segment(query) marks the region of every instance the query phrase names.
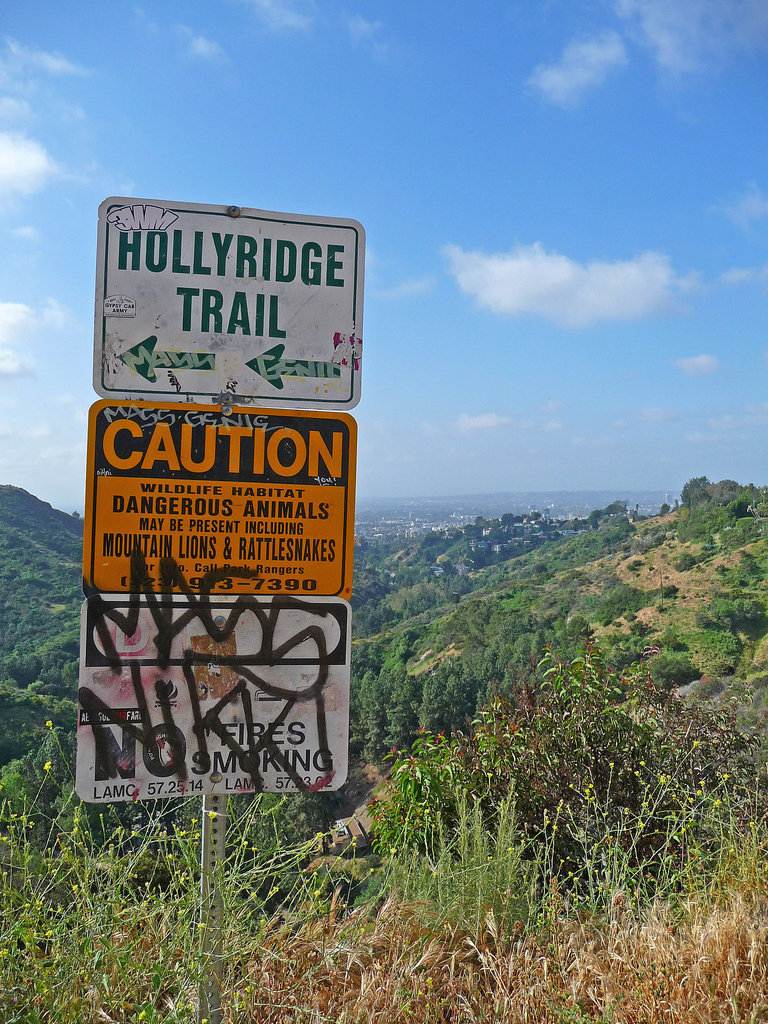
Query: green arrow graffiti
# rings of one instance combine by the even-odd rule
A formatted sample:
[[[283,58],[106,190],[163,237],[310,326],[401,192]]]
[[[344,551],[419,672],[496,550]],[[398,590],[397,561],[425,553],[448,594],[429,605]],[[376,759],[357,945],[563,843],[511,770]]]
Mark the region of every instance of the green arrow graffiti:
[[[277,389],[283,389],[283,377],[340,378],[341,374],[341,368],[331,362],[311,360],[282,359],[285,348],[284,344],[279,344],[251,360],[246,361],[246,365],[260,375],[269,383]]]
[[[151,336],[122,353],[120,357],[125,364],[150,382],[156,382],[155,370],[159,368],[174,370],[180,369],[203,370],[215,370],[215,353],[186,352],[155,350],[157,336]]]

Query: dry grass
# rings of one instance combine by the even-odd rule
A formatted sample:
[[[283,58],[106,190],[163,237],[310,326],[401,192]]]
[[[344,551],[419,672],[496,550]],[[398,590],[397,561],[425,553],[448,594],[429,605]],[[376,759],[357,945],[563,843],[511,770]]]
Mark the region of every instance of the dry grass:
[[[696,847],[674,886],[632,873],[605,876],[599,892],[571,890],[570,903],[542,861],[533,876],[510,837],[514,821],[500,817],[498,837],[488,836],[479,813],[462,816],[457,840],[421,869],[410,860],[388,863],[386,903],[349,911],[341,903],[341,883],[329,900],[334,875],[299,870],[315,848],[314,841],[261,862],[237,853],[228,867],[225,892],[227,930],[223,1000],[225,1024],[544,1024],[726,1024],[768,1022],[768,835],[762,815],[741,829],[723,807],[722,838],[705,868]],[[186,830],[161,833],[158,821],[148,832],[157,850],[153,860],[132,831],[115,853],[92,849],[79,808],[68,833],[60,833],[56,855],[45,858],[29,844],[30,819],[7,810],[0,832],[0,1024],[193,1024],[200,970],[199,890],[196,871],[200,834]],[[271,923],[273,874],[278,870],[294,879]],[[240,849],[235,836],[247,836],[256,803],[229,825],[233,852]],[[402,890],[424,894],[419,902],[404,899]]]
[[[223,1010],[225,1024],[516,1024],[705,1024],[757,1024],[768,1020],[768,890],[762,844],[750,851],[743,846],[682,902],[642,904],[638,894],[616,890],[604,913],[577,912],[559,897],[556,885],[525,927],[510,916],[506,931],[484,903],[463,928],[449,925],[436,905],[406,901],[393,894],[380,908],[346,911],[339,899],[306,901],[291,926],[247,913],[247,888],[239,887],[228,903]],[[172,892],[131,893],[111,878],[103,880],[61,859],[51,863],[51,879],[29,877],[30,886],[4,885],[4,933],[0,951],[0,1021],[9,1024],[193,1024],[197,969],[196,885],[192,877]],[[71,893],[60,916],[51,902],[65,897],[66,882]]]
[[[619,893],[607,917],[579,922],[564,916],[551,921],[541,934],[498,937],[490,920],[480,942],[445,927],[436,931],[425,926],[421,908],[389,900],[372,924],[360,915],[338,920],[334,915],[292,933],[277,927],[269,929],[256,950],[238,966],[229,986],[224,1020],[235,1024],[278,1024],[319,1022],[396,1024],[400,1022],[546,1024],[581,1024],[593,1020],[622,1024],[696,1024],[715,1022],[760,1022],[768,1020],[768,904],[752,905],[743,897],[734,897],[729,905],[708,909],[692,904],[675,913],[660,903],[639,914],[626,908]]]

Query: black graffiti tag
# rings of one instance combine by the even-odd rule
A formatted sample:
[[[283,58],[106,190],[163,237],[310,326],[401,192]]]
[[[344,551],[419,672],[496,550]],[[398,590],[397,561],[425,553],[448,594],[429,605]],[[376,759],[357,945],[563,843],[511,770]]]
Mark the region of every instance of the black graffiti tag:
[[[89,618],[110,671],[119,677],[128,668],[139,721],[127,721],[121,712],[109,706],[91,687],[80,686],[79,701],[93,730],[97,761],[109,779],[130,771],[130,766],[121,763],[121,753],[108,726],[117,726],[142,747],[145,764],[152,774],[187,780],[189,769],[185,756],[186,740],[174,717],[174,686],[159,678],[153,687],[163,722],[154,725],[139,664],[117,651],[110,622],[127,638],[136,636],[143,607],[149,610],[153,627],[154,665],[162,671],[169,669],[174,641],[192,623],[198,621],[212,642],[223,645],[233,634],[243,615],[253,615],[260,626],[259,649],[242,655],[184,649],[180,665],[192,715],[192,729],[197,745],[193,769],[197,776],[212,771],[208,738],[213,734],[231,752],[244,775],[249,775],[255,793],[263,791],[264,781],[260,765],[271,763],[288,776],[297,789],[317,789],[329,784],[334,774],[333,757],[329,747],[325,697],[329,675],[329,655],[325,631],[316,621],[332,614],[327,607],[282,594],[267,600],[250,595],[240,595],[226,603],[227,615],[221,615],[222,601],[210,597],[211,587],[222,577],[254,577],[250,569],[230,567],[208,571],[196,593],[188,585],[180,568],[171,558],[161,562],[160,581],[172,581],[185,596],[185,610],[153,587],[142,552],[137,548],[131,554],[131,593],[118,603],[97,593],[89,599]],[[313,707],[323,770],[321,781],[311,784],[303,779],[276,740],[276,734],[299,702]],[[195,666],[225,666],[237,672],[238,681],[212,708],[202,713],[195,674]],[[310,661],[313,678],[301,687],[279,684],[258,670],[263,666],[276,667],[307,641],[314,651]],[[254,699],[275,701],[275,713],[259,736],[254,728]],[[288,611],[307,613],[311,620],[288,637],[276,640]],[[243,715],[245,743],[239,743],[227,729],[224,714],[236,705]]]

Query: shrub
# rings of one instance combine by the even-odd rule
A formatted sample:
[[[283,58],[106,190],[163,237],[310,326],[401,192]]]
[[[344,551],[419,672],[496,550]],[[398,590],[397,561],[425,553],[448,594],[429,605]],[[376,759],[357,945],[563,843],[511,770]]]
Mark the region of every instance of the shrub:
[[[674,565],[677,570],[681,572],[687,571],[694,567],[698,563],[699,559],[691,551],[683,550],[675,561]]]
[[[417,849],[435,858],[441,845],[440,837],[450,833],[460,820],[462,800],[479,807],[490,829],[507,801],[513,798],[519,839],[527,843],[532,857],[546,857],[552,870],[562,878],[583,879],[586,870],[595,871],[597,850],[602,871],[619,858],[630,873],[643,867],[650,877],[678,859],[693,833],[706,843],[705,809],[725,790],[736,797],[755,774],[751,756],[758,736],[737,728],[738,696],[723,697],[717,704],[687,702],[654,680],[648,658],[616,677],[604,668],[598,647],[590,646],[568,664],[547,653],[544,664],[546,684],[539,693],[519,686],[514,704],[496,698],[480,714],[471,733],[447,737],[421,732],[410,752],[396,755],[387,798],[372,807],[378,843],[383,850]]]
[[[699,672],[691,660],[689,655],[683,652],[667,650],[662,650],[653,660],[650,667],[651,674],[656,685],[666,690],[686,685],[699,677]]]
[[[517,838],[514,800],[508,797],[497,811],[491,828],[485,819],[482,806],[462,798],[457,805],[458,818],[449,832],[444,831],[438,822],[438,841],[431,857],[420,857],[418,851],[406,851],[405,855],[393,858],[391,885],[408,900],[423,908],[427,919],[435,917],[478,939],[490,926],[500,933],[510,934],[516,926],[527,925],[534,915],[534,864],[524,858],[525,847]]]
[[[697,625],[717,631],[729,631],[734,633],[761,627],[765,620],[765,608],[761,603],[743,598],[732,600],[717,596],[707,608],[701,610],[696,617]]]
[[[635,612],[647,604],[647,595],[642,591],[634,587],[624,584],[618,584],[606,590],[599,605],[596,615],[597,621],[603,625],[607,625],[627,612]]]
[[[716,629],[702,629],[697,636],[697,646],[696,663],[701,672],[719,675],[726,675],[732,673],[736,666],[742,653],[743,645],[739,637],[733,634]]]

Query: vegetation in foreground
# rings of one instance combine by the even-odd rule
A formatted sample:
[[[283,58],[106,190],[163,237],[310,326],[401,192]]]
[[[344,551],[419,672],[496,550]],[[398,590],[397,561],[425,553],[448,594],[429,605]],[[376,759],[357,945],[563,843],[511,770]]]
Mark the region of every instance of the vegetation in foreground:
[[[515,703],[487,708],[467,734],[447,739],[422,732],[412,750],[395,757],[390,792],[377,806],[379,856],[349,860],[318,858],[317,837],[305,844],[267,843],[269,814],[259,798],[232,808],[225,890],[227,924],[223,1020],[240,1023],[294,1021],[530,1021],[559,1024],[764,1020],[768,1014],[768,883],[765,767],[756,760],[758,735],[737,728],[736,703],[679,700],[655,686],[647,662],[615,676],[605,670],[595,648],[567,662],[545,659],[542,696],[521,692]],[[160,807],[136,829],[114,826],[70,801],[48,821],[7,797],[0,822],[2,865],[0,944],[0,1018],[8,1024],[193,1021],[200,956],[197,802],[170,820]]]

